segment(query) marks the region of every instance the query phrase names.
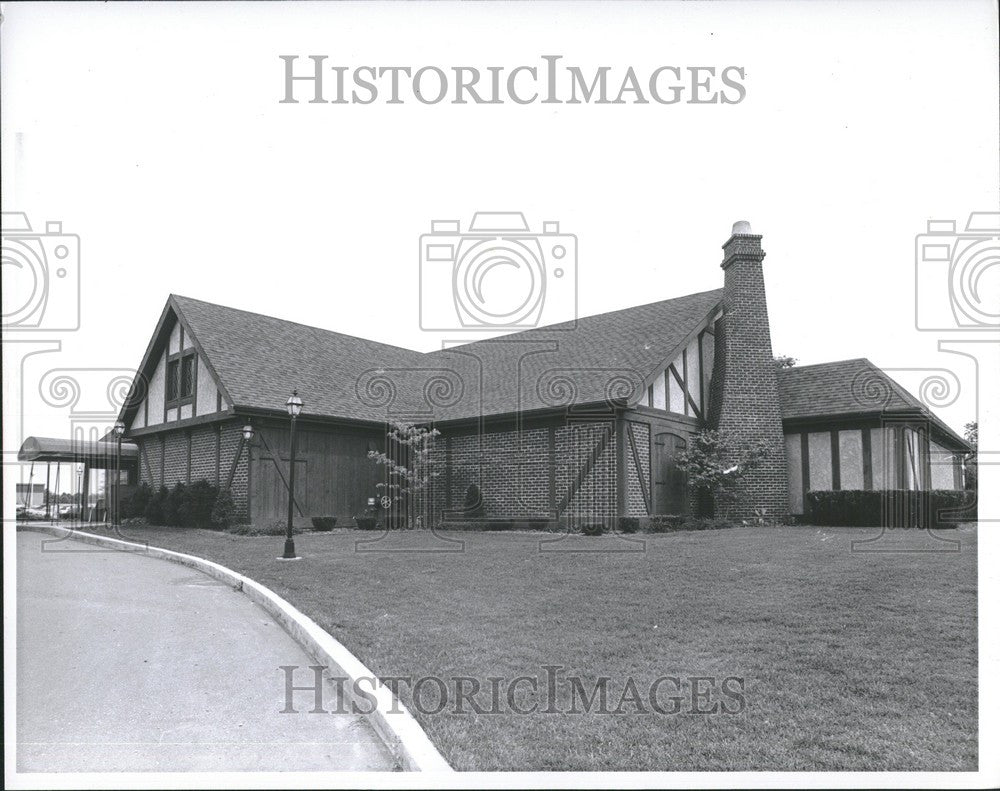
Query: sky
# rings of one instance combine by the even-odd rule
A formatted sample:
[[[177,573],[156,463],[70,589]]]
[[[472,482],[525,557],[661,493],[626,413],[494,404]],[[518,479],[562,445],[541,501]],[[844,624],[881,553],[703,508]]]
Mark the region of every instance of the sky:
[[[68,376],[99,403],[109,380],[138,365],[168,294],[176,293],[423,351],[467,335],[421,330],[419,239],[435,220],[459,220],[463,232],[476,211],[521,211],[533,231],[549,220],[576,238],[575,278],[579,316],[721,287],[721,247],[736,220],[747,220],[762,236],[773,348],[806,364],[867,356],[916,393],[929,375],[942,375],[957,394],[938,397],[938,413],[957,430],[980,414],[973,359],[937,350],[942,338],[968,338],[970,333],[922,332],[914,325],[916,285],[947,300],[940,270],[915,259],[915,241],[929,220],[955,220],[962,230],[971,212],[998,210],[997,30],[995,6],[990,2],[870,3],[618,3],[333,4],[4,4],[0,38],[4,212],[25,212],[35,231],[59,220],[64,234],[79,235],[79,261],[56,287],[67,311],[79,289],[81,323],[72,331],[6,333],[4,340],[5,453],[30,434],[65,436],[72,409],[52,394],[51,381]],[[659,66],[741,66],[746,98],[735,104],[374,104],[284,103],[284,55],[327,55],[327,64],[349,66],[542,66],[542,55],[562,55],[564,64],[647,74]],[[552,300],[547,320],[565,319],[570,301]],[[986,287],[1000,288],[994,266]]]

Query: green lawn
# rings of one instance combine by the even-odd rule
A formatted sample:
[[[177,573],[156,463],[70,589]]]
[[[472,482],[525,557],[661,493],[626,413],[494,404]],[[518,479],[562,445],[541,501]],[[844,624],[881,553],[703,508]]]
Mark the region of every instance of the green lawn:
[[[494,770],[974,770],[977,766],[976,531],[970,526],[946,534],[961,541],[961,552],[852,553],[851,541],[877,534],[873,530],[783,526],[638,536],[646,541],[645,552],[539,552],[539,533],[448,533],[466,543],[458,553],[355,552],[355,540],[372,535],[351,531],[296,536],[301,563],[278,563],[281,538],[232,536],[208,531],[130,528],[133,538],[211,558],[267,585],[319,622],[381,676],[474,677],[488,689],[488,677],[538,677],[545,706],[544,665],[561,665],[565,674],[581,676],[588,691],[600,676],[609,676],[609,708],[615,708],[630,676],[643,695],[657,676],[678,677],[687,696],[691,677],[745,678],[745,705],[741,714],[692,714],[689,696],[680,714],[643,712],[628,703],[621,713],[515,713],[503,704],[500,713],[414,713],[450,763],[457,769]],[[896,530],[867,549],[950,549],[922,532]],[[631,548],[616,536],[567,539],[549,549]],[[408,533],[379,546],[440,546],[429,533]],[[566,684],[559,686],[557,709],[571,708]],[[514,702],[525,708],[534,697],[522,687]],[[667,709],[674,686],[661,687],[661,706]],[[424,708],[433,707],[436,688],[427,686]],[[717,688],[702,708],[721,702]],[[411,705],[408,688],[400,696]]]

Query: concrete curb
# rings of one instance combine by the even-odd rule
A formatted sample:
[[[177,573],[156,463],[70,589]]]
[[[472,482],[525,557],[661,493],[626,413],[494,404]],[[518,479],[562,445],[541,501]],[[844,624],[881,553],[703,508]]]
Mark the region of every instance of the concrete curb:
[[[370,723],[404,769],[411,771],[453,772],[451,768],[407,709],[375,675],[343,645],[312,620],[268,588],[255,581],[217,563],[195,556],[55,526],[29,523],[17,526],[17,531],[33,531],[174,562],[200,571],[237,589],[261,607],[285,629],[317,662],[349,680],[344,686],[344,695],[363,711],[374,709],[367,717]]]

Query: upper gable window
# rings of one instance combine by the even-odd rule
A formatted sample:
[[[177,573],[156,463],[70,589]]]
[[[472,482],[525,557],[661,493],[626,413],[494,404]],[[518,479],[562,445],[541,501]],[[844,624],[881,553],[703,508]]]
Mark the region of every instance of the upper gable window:
[[[167,362],[167,391],[166,398],[167,402],[179,402],[193,399],[195,388],[195,361],[196,355],[192,353],[178,354]]]

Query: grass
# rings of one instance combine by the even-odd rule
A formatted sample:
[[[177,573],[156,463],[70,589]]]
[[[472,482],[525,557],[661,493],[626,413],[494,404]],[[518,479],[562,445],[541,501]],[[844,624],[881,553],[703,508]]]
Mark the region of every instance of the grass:
[[[645,552],[539,552],[540,533],[449,533],[447,538],[464,540],[464,552],[355,552],[355,541],[374,535],[345,530],[296,536],[301,563],[276,563],[280,540],[199,530],[127,528],[133,538],[214,559],[267,585],[319,622],[380,676],[474,677],[486,688],[488,677],[538,677],[540,705],[545,706],[544,665],[559,665],[590,689],[600,676],[608,676],[612,710],[631,676],[642,696],[657,676],[678,676],[685,699],[679,714],[641,713],[631,704],[620,713],[517,714],[504,704],[498,713],[413,713],[454,768],[472,770],[968,770],[977,768],[976,530],[969,526],[946,534],[961,541],[961,552],[852,553],[851,541],[878,534],[873,530],[805,527],[754,528],[644,536]],[[745,708],[738,714],[691,714],[690,677],[744,678]],[[893,530],[867,548],[942,549],[926,532]],[[629,548],[619,536],[571,537],[548,549]],[[436,539],[423,532],[390,537],[427,547]],[[522,686],[514,701],[523,707],[535,697]],[[570,709],[569,691],[560,685],[558,709]],[[434,687],[427,687],[423,709],[433,709]],[[717,688],[702,708],[725,700]],[[411,692],[403,686],[400,697],[414,710]],[[661,686],[661,706],[675,689]]]

